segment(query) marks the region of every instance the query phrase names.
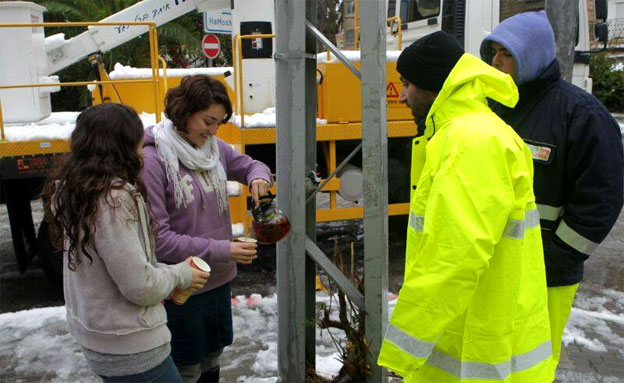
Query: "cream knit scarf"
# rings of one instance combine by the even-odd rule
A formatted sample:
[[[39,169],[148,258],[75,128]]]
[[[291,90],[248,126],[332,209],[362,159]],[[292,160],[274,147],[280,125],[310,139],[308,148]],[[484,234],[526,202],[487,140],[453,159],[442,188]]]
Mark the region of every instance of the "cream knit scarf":
[[[219,149],[217,139],[211,135],[202,148],[195,148],[174,131],[172,120],[165,119],[153,127],[153,131],[157,152],[164,161],[168,178],[174,183],[174,196],[177,209],[181,206],[187,207],[182,188],[179,170],[179,161],[190,170],[206,172],[209,181],[216,193],[220,215],[228,209],[227,188],[227,177],[224,169],[220,161]]]

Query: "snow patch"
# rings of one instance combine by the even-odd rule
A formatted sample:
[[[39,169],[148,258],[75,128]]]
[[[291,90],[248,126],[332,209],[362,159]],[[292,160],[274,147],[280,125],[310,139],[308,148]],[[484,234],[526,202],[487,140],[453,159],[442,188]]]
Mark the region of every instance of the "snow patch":
[[[0,358],[3,362],[4,373],[12,371],[18,376],[28,381],[36,381],[65,382],[69,381],[96,382],[102,381],[90,370],[80,348],[69,333],[65,317],[66,311],[64,307],[49,307],[51,308],[36,309],[0,315],[0,335],[2,339],[0,346]]]
[[[589,339],[583,330],[573,325],[567,324],[562,340],[563,344],[567,346],[572,343],[582,346],[592,351],[601,352],[606,352],[607,350],[605,345],[597,339]]]
[[[6,124],[5,131],[6,140],[10,142],[16,142],[36,140],[69,139],[75,127],[75,121],[80,112],[54,112],[47,118],[34,123],[20,124]],[[241,117],[238,115],[233,115],[230,122],[240,128],[272,128],[276,126],[276,113],[275,108],[267,108],[264,112],[245,116],[245,126],[241,127]],[[154,113],[147,113],[143,112],[138,115],[142,121],[145,128],[152,126],[156,124],[156,117]],[[317,119],[317,124],[327,124],[327,120]],[[165,115],[161,114],[161,121]]]
[[[335,353],[324,357],[317,355],[316,360],[317,373],[321,376],[325,378],[329,379],[333,378],[342,367],[343,365],[341,358],[339,353]]]
[[[137,68],[116,63],[114,66],[114,70],[109,73],[110,80],[129,79],[137,79],[152,78],[152,68]],[[233,67],[212,67],[210,68],[177,68],[167,69],[167,77],[182,77],[192,75],[199,75],[197,74],[213,76],[223,75],[227,72],[233,73]],[[164,72],[160,68],[159,73],[160,76],[164,76]]]
[[[361,57],[359,50],[342,50],[341,53],[348,59],[352,62],[361,62]],[[331,52],[328,60],[327,53],[317,53],[317,63],[328,63],[339,62],[338,58]],[[397,62],[398,58],[402,51],[386,51],[386,62]]]
[[[241,189],[241,184],[235,181],[227,181],[227,192],[228,196],[232,197],[235,196],[239,196],[241,193],[242,187]]]
[[[64,307],[50,307],[0,315],[0,359],[3,364],[2,377],[10,381],[93,382],[101,381],[90,369],[79,346],[70,335],[66,324]],[[226,348],[221,360],[221,375],[239,383],[274,383],[277,379],[277,295],[265,297],[254,294],[248,297],[238,296],[233,300],[232,309],[235,332],[234,344]],[[624,293],[612,290],[602,290],[599,296],[589,296],[581,292],[577,294],[576,308],[572,312],[564,338],[565,345],[573,342],[582,347],[599,352],[605,352],[607,348],[621,350],[624,346],[624,339],[620,338],[622,324],[621,314],[624,310]],[[317,374],[330,379],[337,375],[341,367],[339,348],[344,347],[345,335],[343,331],[335,329],[329,331],[316,328],[316,352]],[[567,383],[617,383],[619,378],[561,370],[558,379]],[[331,317],[336,319],[336,295],[317,292],[317,304],[331,305]],[[389,294],[389,313],[394,308],[396,297]],[[612,331],[612,326],[618,326],[618,331]]]
[[[557,373],[557,378],[556,382],[561,382],[570,383],[574,382],[585,383],[623,383],[619,377],[607,376],[601,376],[595,373],[578,372],[567,370],[560,369]]]
[[[75,127],[75,120],[80,112],[59,112],[52,113],[49,117],[38,122],[25,124],[8,124],[4,127],[6,140],[11,142],[50,139],[68,139]]]
[[[65,34],[63,33],[59,33],[46,37],[44,43],[46,51],[49,52],[64,45],[66,41],[65,38]]]
[[[608,350],[607,346],[614,346],[618,349],[624,349],[624,339],[621,335],[621,329],[624,325],[624,318],[621,314],[624,310],[624,293],[606,288],[600,296],[589,296],[582,292],[577,293],[572,311],[563,335],[563,342],[566,346],[573,343],[596,352],[604,352]],[[619,331],[614,331],[615,327]]]
[[[230,120],[229,123],[233,124],[239,127],[248,128],[269,128],[276,127],[276,107],[269,107],[262,112],[244,116],[244,127],[242,124],[242,120],[240,115],[234,114]],[[322,125],[327,124],[327,120],[317,118],[317,124]]]

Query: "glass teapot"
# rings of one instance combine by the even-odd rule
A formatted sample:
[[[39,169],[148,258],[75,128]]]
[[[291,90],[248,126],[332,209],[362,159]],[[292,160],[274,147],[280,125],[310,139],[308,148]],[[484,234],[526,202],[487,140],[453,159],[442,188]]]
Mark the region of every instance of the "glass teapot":
[[[262,244],[272,244],[284,238],[289,233],[291,225],[287,217],[281,210],[277,208],[275,201],[275,196],[269,191],[267,195],[261,196],[257,205],[254,204],[251,209],[253,218],[252,223],[252,229],[258,242]]]

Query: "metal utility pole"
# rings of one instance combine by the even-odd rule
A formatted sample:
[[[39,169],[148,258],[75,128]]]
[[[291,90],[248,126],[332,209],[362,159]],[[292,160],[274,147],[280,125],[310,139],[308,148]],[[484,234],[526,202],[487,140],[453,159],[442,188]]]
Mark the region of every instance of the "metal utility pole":
[[[316,171],[317,158],[316,145],[317,92],[317,70],[316,51],[317,43],[315,38],[311,33],[306,33],[305,44],[306,57],[305,62],[305,156],[306,175]],[[306,293],[305,308],[306,323],[305,330],[305,354],[306,366],[316,369],[316,327],[310,324],[315,323],[316,313],[316,291],[315,280],[317,267],[312,258],[305,256],[305,289]],[[306,233],[309,240],[316,241],[316,199],[308,202],[304,197],[303,201],[306,205]],[[317,20],[317,1],[304,1],[306,5],[306,20]]]
[[[278,374],[281,382],[305,382],[306,364],[314,369],[315,351],[315,326],[309,323],[315,323],[315,265],[305,254],[307,236],[314,238],[315,226],[315,203],[306,204],[306,195],[303,177],[316,167],[316,75],[315,44],[306,44],[306,1],[275,0],[276,31],[276,50],[275,54],[276,72],[277,173],[279,206],[289,218],[292,226],[290,236],[277,244],[278,327]]]
[[[362,155],[363,171],[366,176],[363,181],[364,193],[364,244],[365,276],[365,333],[370,342],[370,351],[367,355],[367,360],[373,374],[368,378],[368,382],[386,382],[386,371],[377,365],[377,359],[387,324],[388,253],[388,207],[387,130],[386,85],[386,13],[384,0],[370,0],[360,11],[361,36],[360,37],[362,97]]]
[[[576,42],[578,32],[577,28],[579,20],[579,0],[546,0],[545,9],[555,35],[556,47],[556,55],[561,67],[562,78],[568,82],[572,82],[572,75]]]
[[[386,380],[385,370],[378,367],[376,361],[387,320],[387,262],[388,258],[387,187],[387,133],[385,88],[386,84],[385,0],[374,0],[361,13],[362,36],[361,51],[362,74],[309,20],[315,20],[316,3],[302,0],[275,0],[276,30],[276,54],[277,168],[279,205],[291,219],[291,234],[277,245],[278,328],[278,373],[280,382],[305,382],[306,366],[315,369],[315,261],[358,308],[365,312],[365,333],[371,344],[367,359],[373,373],[367,382],[381,382]],[[322,184],[307,198],[303,178],[316,168],[316,62],[314,37],[331,50],[358,78],[362,78],[362,150],[364,171],[367,176],[364,181],[364,217],[365,297],[327,257],[315,244],[315,213],[314,194],[322,188]],[[358,148],[346,158],[354,155]]]

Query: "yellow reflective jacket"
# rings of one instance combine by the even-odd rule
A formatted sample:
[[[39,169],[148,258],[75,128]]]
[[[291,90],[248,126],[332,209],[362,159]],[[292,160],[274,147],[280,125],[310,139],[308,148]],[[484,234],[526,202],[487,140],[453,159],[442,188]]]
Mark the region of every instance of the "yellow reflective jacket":
[[[518,101],[518,93],[512,79],[469,54],[464,54],[446,80],[427,117],[425,136],[419,138],[426,141],[426,159],[416,190],[412,193],[407,241],[405,279],[383,341],[378,363],[403,376],[406,382],[452,383],[457,382],[480,382],[533,383],[552,382],[553,377],[545,272],[538,215],[533,192],[533,168],[531,154],[520,137],[488,108],[486,97],[511,107]]]

